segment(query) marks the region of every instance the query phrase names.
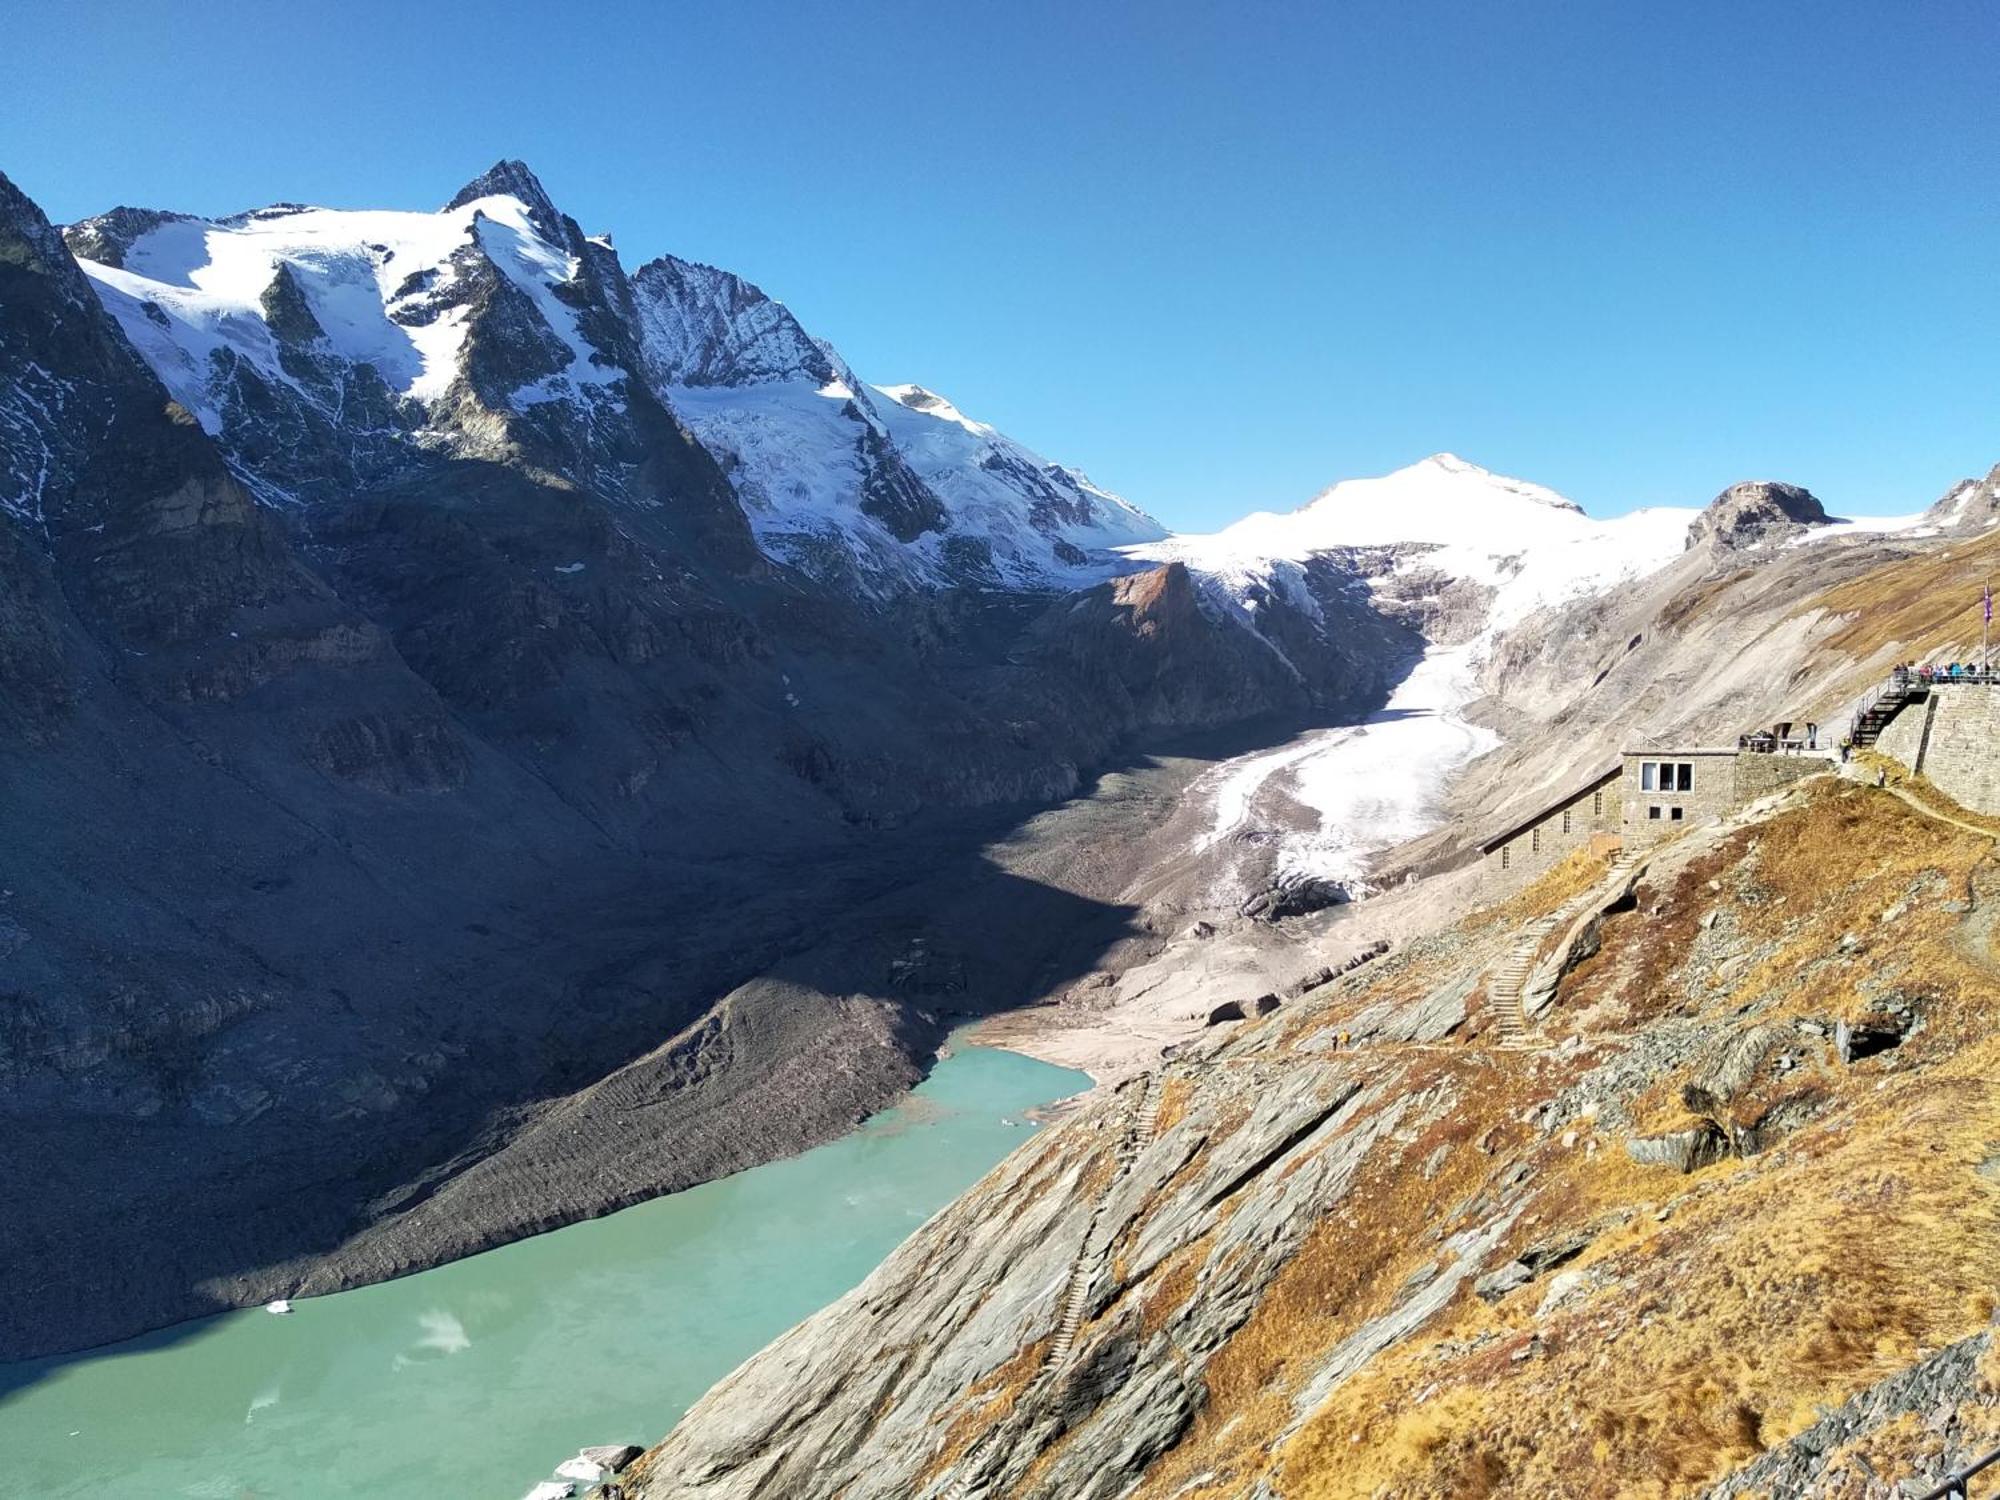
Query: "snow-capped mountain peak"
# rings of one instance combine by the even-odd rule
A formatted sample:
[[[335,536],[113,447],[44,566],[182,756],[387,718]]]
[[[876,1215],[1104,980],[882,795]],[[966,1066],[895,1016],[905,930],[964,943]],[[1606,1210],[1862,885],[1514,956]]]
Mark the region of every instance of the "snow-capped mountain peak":
[[[777,380],[811,380],[823,386],[837,378],[833,360],[784,305],[752,283],[725,270],[664,255],[637,270],[633,278],[645,357],[655,381],[668,386],[743,386]]]
[[[1541,607],[1654,570],[1679,554],[1693,510],[1656,509],[1600,521],[1554,490],[1486,470],[1451,453],[1441,452],[1379,477],[1341,480],[1292,513],[1257,512],[1209,536],[1184,536],[1126,549],[1137,560],[1180,560],[1216,579],[1241,602],[1273,592],[1297,594],[1299,571],[1315,559],[1358,549],[1385,549],[1394,556],[1376,578],[1377,588],[1411,590],[1419,579],[1446,580],[1481,591],[1487,603],[1470,624],[1474,634],[1489,635]]]
[[[760,542],[769,553],[824,578],[842,580],[871,595],[948,583],[1003,588],[1067,587],[1094,581],[1124,566],[1109,549],[1166,534],[1157,522],[1074,471],[1046,460],[921,385],[866,385],[830,345],[811,336],[790,310],[744,279],[711,267],[663,256],[632,278],[643,362],[661,395],[726,467]]]
[[[1344,480],[1321,492],[1295,515],[1312,518],[1337,531],[1343,544],[1376,544],[1400,541],[1449,543],[1490,542],[1504,549],[1523,524],[1538,532],[1588,519],[1579,505],[1549,488],[1498,474],[1445,451],[1377,478]]]
[[[65,237],[99,297],[171,393],[222,444],[238,474],[268,503],[312,503],[357,493],[442,455],[526,461],[617,498],[652,503],[635,400],[666,403],[725,470],[766,554],[870,595],[950,584],[1036,589],[1090,582],[1122,567],[1110,547],[1165,535],[1156,522],[1073,471],[1047,461],[919,386],[871,388],[776,299],[732,272],[665,255],[627,276],[607,236],[585,237],[523,162],[503,159],[433,212],[345,210],[284,203],[218,220],[124,208],[68,228]]]
[[[563,218],[538,178],[525,163],[517,159],[503,159],[483,174],[466,184],[444,207],[442,212],[448,213],[488,198],[510,198],[519,203],[538,232],[553,242],[563,239]]]

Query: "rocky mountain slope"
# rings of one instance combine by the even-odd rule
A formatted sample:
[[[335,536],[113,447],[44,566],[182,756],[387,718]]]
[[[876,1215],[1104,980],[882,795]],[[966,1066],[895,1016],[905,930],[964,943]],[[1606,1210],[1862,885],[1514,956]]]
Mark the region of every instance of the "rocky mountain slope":
[[[1065,993],[1134,953],[1161,960],[1152,910],[1132,898],[1134,849],[1177,870],[1185,845],[998,856],[1046,807],[1128,767],[1190,766],[1302,724],[1319,731],[1377,711],[1424,650],[1459,649],[1439,701],[1387,711],[1414,726],[1459,714],[1477,668],[1568,692],[1630,607],[1662,612],[1725,566],[1715,545],[1683,553],[1689,513],[1595,522],[1555,495],[1445,456],[1205,539],[1166,538],[1145,514],[914,386],[869,387],[779,304],[730,274],[666,257],[629,274],[606,236],[585,234],[519,162],[502,162],[431,213],[277,205],[217,220],[123,207],[60,230],[0,178],[0,821],[0,1096],[0,1195],[63,1208],[0,1223],[0,1357],[83,1346],[215,1308],[394,1275],[804,1147],[887,1102],[917,1076],[952,1021]],[[1765,575],[1803,596],[1807,573],[1774,536],[1721,575],[1757,609]],[[1270,882],[1258,830],[1236,822],[1197,837],[1232,855],[1230,907]],[[1506,737],[1560,734],[1556,706],[1498,693],[1490,713]],[[1986,491],[1973,485],[1928,529],[1977,530]],[[1577,747],[1611,734],[1611,693],[1575,710]],[[1444,811],[1429,783],[1385,825],[1418,827]],[[913,988],[910,952],[954,955]]]
[[[2000,1356],[1991,1334],[2000,1251],[1992,839],[1931,818],[1885,792],[1826,779],[1658,851],[1647,864],[1606,867],[1580,856],[1527,891],[1336,980],[1291,992],[1267,1018],[1220,1030],[1036,1138],[918,1233],[857,1289],[721,1382],[625,1480],[638,1497],[1156,1497],[1877,1495],[1883,1482],[1937,1475],[2000,1440]],[[1492,1008],[1496,973],[1517,949],[1532,958],[1519,1042]]]
[[[1350,716],[1379,701],[1418,643],[1355,591],[1330,591],[1297,661],[1199,598],[1182,570],[1064,561],[1065,538],[1145,534],[1137,514],[953,416],[868,395],[885,436],[872,474],[993,545],[962,587],[928,565],[923,537],[885,574],[792,567],[729,472],[662,398],[635,281],[516,164],[502,163],[432,215],[275,207],[215,222],[124,208],[60,232],[10,183],[0,193],[0,817],[15,834],[0,855],[0,1107],[10,1132],[0,1192],[64,1207],[1,1226],[0,1357],[86,1345],[217,1307],[394,1274],[800,1148],[887,1102],[915,1078],[945,1030],[942,1003],[973,1012],[1030,998],[1063,977],[1056,957],[1115,940],[1123,913],[1070,889],[1005,880],[979,856],[985,842],[1149,736],[1174,736],[1278,716]],[[985,892],[971,984],[945,995],[899,990],[890,968],[934,907]]]

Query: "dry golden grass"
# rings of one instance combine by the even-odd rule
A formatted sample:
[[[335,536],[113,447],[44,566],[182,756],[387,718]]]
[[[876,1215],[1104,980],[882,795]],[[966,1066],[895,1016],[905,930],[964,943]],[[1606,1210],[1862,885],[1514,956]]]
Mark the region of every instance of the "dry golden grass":
[[[1194,1081],[1183,1073],[1167,1076],[1161,1087],[1156,1132],[1166,1132],[1185,1119],[1195,1088]]]
[[[1982,589],[2000,561],[2000,537],[1988,536],[1936,552],[1892,561],[1822,592],[1807,603],[1831,614],[1852,617],[1826,641],[1833,648],[1859,660],[1870,656],[1885,642],[1898,642],[1911,656],[1922,657],[1941,650],[1967,650],[1980,638]]]
[[[1604,877],[1610,862],[1609,856],[1584,846],[1572,852],[1528,885],[1505,900],[1474,914],[1465,925],[1470,929],[1497,927],[1512,930],[1540,916],[1554,911]]]

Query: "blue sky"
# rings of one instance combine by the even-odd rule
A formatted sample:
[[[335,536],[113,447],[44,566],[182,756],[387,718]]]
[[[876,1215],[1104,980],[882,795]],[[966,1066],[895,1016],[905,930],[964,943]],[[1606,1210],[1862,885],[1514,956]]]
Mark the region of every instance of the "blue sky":
[[[1850,513],[1911,510],[2000,459],[2000,320],[1994,298],[2000,179],[1993,64],[2000,51],[2000,9],[1979,0],[1661,5],[1420,0],[1329,4],[764,4],[422,5],[71,3],[15,6],[0,27],[10,105],[0,116],[0,166],[59,220],[126,203],[216,214],[287,198],[345,206],[434,206],[499,156],[522,156],[586,231],[612,230],[629,267],[666,250],[756,279],[875,382],[917,380],[1188,530],[1300,503],[1336,478],[1384,471],[1441,448],[1563,490],[1600,514],[1649,503],[1698,504],[1741,477],[1785,477]]]

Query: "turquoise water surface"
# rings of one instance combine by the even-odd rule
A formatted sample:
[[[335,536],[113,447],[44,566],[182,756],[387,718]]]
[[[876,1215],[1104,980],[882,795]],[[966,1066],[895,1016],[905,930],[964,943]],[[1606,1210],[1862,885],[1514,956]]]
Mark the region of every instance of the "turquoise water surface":
[[[904,1237],[1021,1142],[1032,1128],[1020,1112],[1086,1087],[1083,1074],[972,1046],[943,1061],[907,1102],[842,1139],[796,1157],[390,1283],[300,1302],[290,1318],[256,1310],[227,1314],[74,1358],[0,1367],[0,1495],[101,1500],[346,1500],[516,1500],[583,1444],[656,1441],[708,1386],[773,1337],[856,1284]]]

